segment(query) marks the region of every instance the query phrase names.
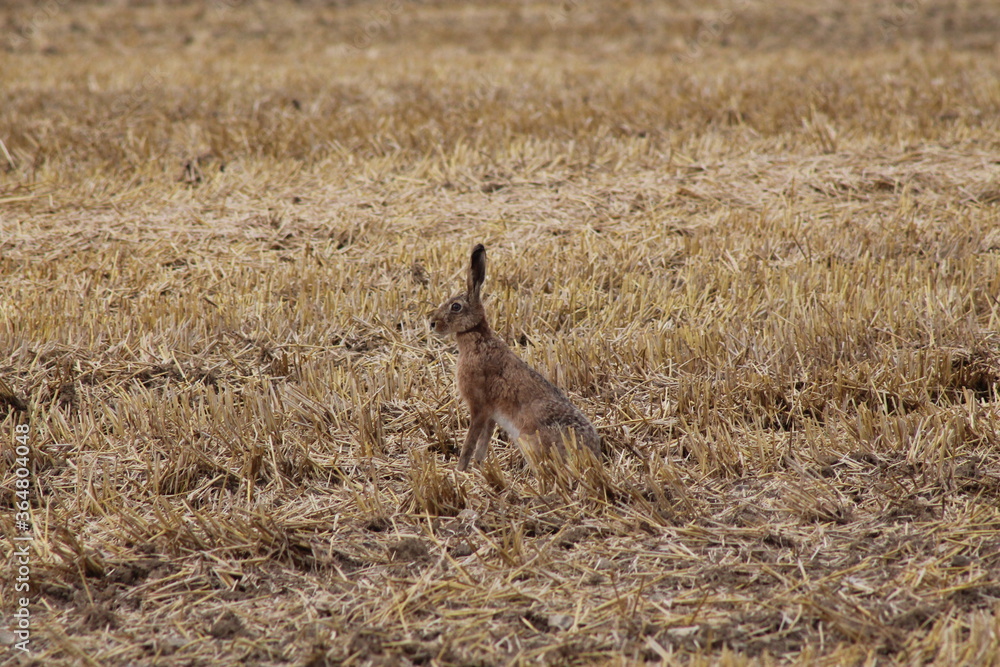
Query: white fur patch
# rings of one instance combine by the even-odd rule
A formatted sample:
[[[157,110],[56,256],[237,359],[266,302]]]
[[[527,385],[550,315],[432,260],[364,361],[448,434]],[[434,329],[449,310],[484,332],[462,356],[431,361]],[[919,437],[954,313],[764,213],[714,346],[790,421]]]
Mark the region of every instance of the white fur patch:
[[[511,439],[512,441],[516,441],[520,437],[520,432],[508,416],[495,411],[492,416],[492,417],[495,422],[501,426]]]

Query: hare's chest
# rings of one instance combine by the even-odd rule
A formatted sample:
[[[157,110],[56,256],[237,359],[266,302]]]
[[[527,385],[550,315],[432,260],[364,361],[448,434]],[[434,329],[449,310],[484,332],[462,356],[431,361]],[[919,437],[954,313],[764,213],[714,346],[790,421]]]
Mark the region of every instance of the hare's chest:
[[[460,395],[469,403],[482,404],[495,403],[499,395],[505,395],[507,383],[504,375],[504,368],[492,362],[491,358],[478,355],[468,355],[460,354],[456,368],[456,379]]]

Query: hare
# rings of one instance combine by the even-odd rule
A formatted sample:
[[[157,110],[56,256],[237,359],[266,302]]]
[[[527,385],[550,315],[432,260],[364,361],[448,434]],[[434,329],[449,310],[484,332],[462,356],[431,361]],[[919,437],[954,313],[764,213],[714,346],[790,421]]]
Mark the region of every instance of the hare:
[[[579,409],[573,405],[561,391],[514,354],[506,344],[491,330],[481,299],[481,289],[486,275],[486,250],[481,243],[472,249],[466,292],[445,301],[433,314],[430,321],[431,330],[442,336],[454,334],[458,344],[457,381],[459,392],[470,409],[471,423],[456,469],[465,471],[473,455],[480,464],[486,457],[495,424],[499,424],[521,448],[536,447],[538,453],[565,453],[565,443],[589,449],[600,459],[601,441],[594,427]]]

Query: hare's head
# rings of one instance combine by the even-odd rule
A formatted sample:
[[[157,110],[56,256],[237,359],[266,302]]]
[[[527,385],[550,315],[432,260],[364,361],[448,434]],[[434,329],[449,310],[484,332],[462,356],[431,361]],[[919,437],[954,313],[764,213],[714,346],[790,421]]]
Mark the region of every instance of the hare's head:
[[[483,244],[478,244],[472,249],[466,292],[448,299],[431,316],[430,325],[432,330],[439,335],[457,334],[467,332],[485,323],[486,319],[481,299],[481,288],[485,279],[486,263],[486,252]]]

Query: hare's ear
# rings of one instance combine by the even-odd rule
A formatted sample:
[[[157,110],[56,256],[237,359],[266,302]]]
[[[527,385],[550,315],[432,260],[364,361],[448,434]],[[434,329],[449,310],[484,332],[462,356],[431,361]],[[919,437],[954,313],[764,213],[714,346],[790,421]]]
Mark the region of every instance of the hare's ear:
[[[467,291],[468,297],[471,303],[479,302],[481,288],[485,280],[486,268],[486,251],[483,244],[477,244],[472,251],[467,284]]]

